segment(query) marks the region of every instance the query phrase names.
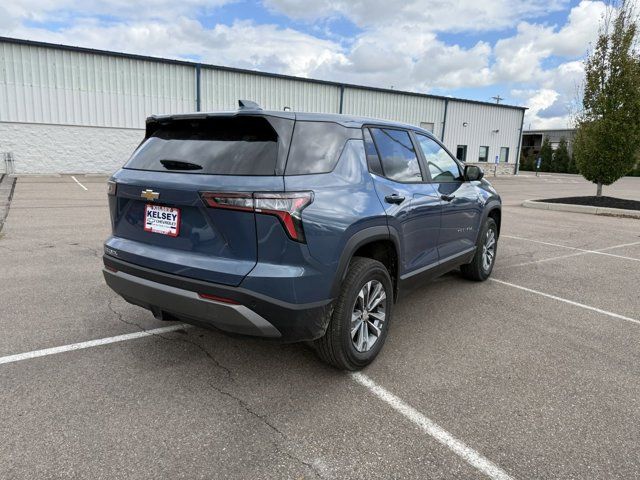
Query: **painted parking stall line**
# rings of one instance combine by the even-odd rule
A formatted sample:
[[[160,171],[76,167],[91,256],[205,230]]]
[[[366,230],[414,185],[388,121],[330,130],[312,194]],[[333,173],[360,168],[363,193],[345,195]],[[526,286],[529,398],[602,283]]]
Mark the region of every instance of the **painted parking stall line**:
[[[446,447],[470,465],[493,480],[512,480],[511,476],[495,464],[455,437],[418,411],[362,373],[357,372],[350,375],[353,380],[366,388],[377,397],[420,428],[424,432]],[[98,339],[18,354],[0,357],[0,365],[14,363],[31,359],[110,344],[143,338],[170,332],[189,327],[189,325],[179,324],[165,327]]]
[[[372,379],[360,372],[351,373],[352,379],[366,388],[372,393],[417,426],[425,433],[446,447],[470,465],[488,477],[495,480],[510,480],[513,478],[498,466],[464,443],[456,438],[437,424],[409,405],[395,395],[376,383]]]
[[[609,253],[606,252],[610,250],[632,246],[640,245],[640,242],[635,242],[617,245],[600,249],[592,250],[575,247],[532,239],[516,236],[502,235],[501,238],[506,238],[530,242],[545,245],[558,247],[572,250],[584,253],[585,254],[592,254],[601,255],[640,262],[639,258],[630,257],[626,256]],[[576,254],[559,257],[556,258],[567,258],[575,255]]]
[[[488,278],[492,281],[507,286],[538,295],[575,306],[622,320],[640,325],[640,320],[624,316],[619,314],[594,307],[567,299],[543,292],[519,285],[494,278]]]
[[[6,356],[0,358],[0,365],[5,364],[13,363],[25,360],[88,348],[131,340],[158,335],[190,327],[188,325],[180,324],[149,330],[145,330],[137,332],[87,341],[55,347],[43,349]]]
[[[85,186],[80,182],[79,182],[75,176],[71,176],[71,177],[74,181],[76,183],[82,188],[86,191],[88,191],[88,188]]]

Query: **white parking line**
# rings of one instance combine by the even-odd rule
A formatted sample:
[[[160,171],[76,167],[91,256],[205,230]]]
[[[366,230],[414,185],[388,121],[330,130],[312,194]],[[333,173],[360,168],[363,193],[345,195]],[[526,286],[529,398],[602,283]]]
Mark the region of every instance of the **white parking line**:
[[[424,432],[449,449],[479,471],[494,480],[513,480],[506,472],[476,451],[472,449],[418,411],[362,373],[357,372],[351,374],[351,378],[389,405],[417,426]],[[178,324],[171,326],[82,342],[6,356],[0,358],[0,364],[6,364],[51,355],[146,337],[174,331],[188,327],[190,325]]]
[[[592,311],[640,325],[640,320],[635,319],[587,305],[577,302],[553,295],[529,288],[494,278],[488,278],[492,281],[498,283],[548,298],[575,306]]]
[[[131,340],[161,334],[189,327],[186,325],[178,324],[165,327],[126,334],[82,342],[50,348],[32,351],[23,353],[0,357],[0,364],[7,364],[40,357],[98,346]]]
[[[522,237],[506,235],[501,235],[502,238],[506,238],[513,239],[551,246],[559,247],[576,251],[582,252],[586,254],[594,254],[607,256],[640,262],[640,258],[636,258],[608,253],[605,251],[619,248],[640,245],[640,242],[627,243],[595,250],[586,249],[548,242],[541,241]],[[576,255],[566,255],[568,256],[555,257],[558,258],[565,258]],[[546,261],[551,259],[547,259]]]
[[[72,179],[82,188],[86,191],[89,189],[86,187],[81,183],[77,180],[75,176],[71,176]]]
[[[362,372],[351,373],[352,378],[394,409],[420,428],[424,432],[449,449],[479,471],[492,479],[508,480],[512,478],[498,466],[453,436],[434,422],[406,403],[401,399],[376,383]]]

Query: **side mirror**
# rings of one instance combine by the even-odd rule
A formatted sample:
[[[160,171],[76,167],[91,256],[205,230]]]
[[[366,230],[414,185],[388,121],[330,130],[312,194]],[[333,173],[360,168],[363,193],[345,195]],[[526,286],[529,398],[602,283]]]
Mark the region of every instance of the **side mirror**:
[[[472,165],[466,165],[464,171],[465,179],[468,181],[476,181],[480,180],[484,177],[484,173],[483,169],[478,166]]]

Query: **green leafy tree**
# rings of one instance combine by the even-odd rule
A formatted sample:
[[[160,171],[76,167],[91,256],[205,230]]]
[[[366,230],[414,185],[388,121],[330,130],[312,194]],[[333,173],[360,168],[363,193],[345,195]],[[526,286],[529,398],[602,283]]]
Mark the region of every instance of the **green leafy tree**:
[[[634,3],[627,0],[620,0],[611,5],[603,21],[596,44],[585,63],[585,80],[582,110],[577,116],[577,130],[573,148],[576,164],[581,174],[588,180],[597,185],[597,196],[602,196],[602,186],[612,184],[632,169],[640,143],[640,57],[635,47],[637,25]]]
[[[571,161],[569,153],[566,139],[562,137],[556,150],[555,149],[554,157],[553,161],[554,171],[562,173],[569,173],[570,161]]]
[[[541,159],[541,165],[540,170],[544,172],[552,172],[553,153],[554,153],[549,141],[548,137],[545,137],[543,142],[541,148],[539,156]]]

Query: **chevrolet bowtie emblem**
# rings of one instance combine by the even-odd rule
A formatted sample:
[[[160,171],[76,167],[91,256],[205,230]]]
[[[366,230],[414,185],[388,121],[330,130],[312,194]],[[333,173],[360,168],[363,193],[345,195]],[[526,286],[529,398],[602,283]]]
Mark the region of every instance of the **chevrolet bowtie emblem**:
[[[155,200],[159,198],[159,193],[154,191],[150,189],[146,189],[141,192],[141,197],[146,199],[150,201]]]

